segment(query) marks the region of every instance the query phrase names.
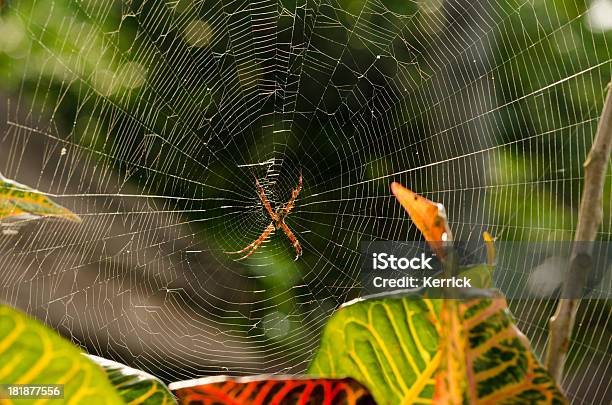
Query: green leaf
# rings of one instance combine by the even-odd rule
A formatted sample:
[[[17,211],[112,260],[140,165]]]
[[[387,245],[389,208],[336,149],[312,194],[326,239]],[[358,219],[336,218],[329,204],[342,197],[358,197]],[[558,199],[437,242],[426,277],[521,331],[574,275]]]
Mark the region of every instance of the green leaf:
[[[568,404],[566,399],[532,351],[528,340],[515,325],[505,300],[499,292],[489,291],[490,296],[485,298],[476,298],[463,301],[459,306],[459,317],[466,340],[464,356],[467,367],[465,379],[469,382],[466,388],[466,396],[470,403],[481,404]]]
[[[95,356],[88,356],[105,370],[111,383],[125,402],[131,405],[143,404],[150,405],[164,405],[177,404],[176,400],[165,384],[157,378],[143,371],[128,367],[120,363]]]
[[[103,405],[122,404],[124,403],[115,391],[101,368],[82,354],[77,348],[54,332],[36,321],[5,305],[0,304],[0,381],[4,384],[64,384],[64,399],[70,399],[74,404]],[[35,403],[31,400],[19,400],[20,404]]]
[[[21,219],[26,219],[42,217],[60,217],[75,222],[81,222],[80,218],[75,214],[69,210],[57,204],[40,192],[29,187],[8,179],[0,173],[0,220],[4,218]]]
[[[440,362],[440,354],[438,350],[438,327],[441,300],[423,300],[389,296],[385,298],[359,300],[345,305],[333,315],[325,328],[319,349],[308,370],[309,374],[323,377],[336,378],[351,377],[364,384],[370,391],[378,404],[401,404],[414,402],[420,399],[431,401],[434,392],[435,374]]]
[[[565,398],[531,351],[527,340],[514,325],[505,301],[500,294],[493,291],[484,291],[477,297],[465,297],[461,300],[434,300],[405,295],[391,294],[358,300],[344,306],[332,316],[324,331],[319,349],[308,370],[311,375],[329,378],[351,377],[364,384],[372,394],[378,404],[457,403],[466,397],[472,404],[497,403],[566,403]]]

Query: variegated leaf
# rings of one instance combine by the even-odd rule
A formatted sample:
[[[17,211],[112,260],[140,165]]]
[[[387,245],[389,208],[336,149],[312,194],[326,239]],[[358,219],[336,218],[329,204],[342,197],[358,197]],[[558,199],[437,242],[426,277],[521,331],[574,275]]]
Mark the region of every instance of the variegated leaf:
[[[259,376],[248,378],[214,377],[174,383],[169,386],[176,393],[182,405],[318,405],[322,404],[331,405],[376,405],[372,397],[364,387],[353,379],[319,379]]]
[[[308,370],[311,375],[334,378],[350,376],[363,383],[371,392],[378,404],[459,403],[464,399],[473,404],[519,403],[532,404],[563,404],[567,401],[530,349],[528,342],[514,325],[505,301],[497,292],[481,292],[485,295],[461,300],[432,300],[393,294],[355,301],[344,306],[332,316],[323,333],[321,344]]]
[[[101,368],[81,353],[78,349],[51,330],[32,319],[5,305],[0,304],[0,383],[5,384],[62,384],[64,388],[64,401],[49,401],[60,403],[113,405],[124,403],[112,386]],[[19,399],[15,404],[31,404],[45,402],[37,399]],[[14,403],[9,399],[0,399],[0,403],[7,404]]]
[[[434,403],[453,405],[459,405],[465,403],[466,393],[466,367],[465,354],[466,346],[465,331],[460,319],[459,312],[459,301],[455,299],[449,299],[442,302],[442,309],[440,313],[440,333],[438,349],[441,353],[441,361],[436,376],[436,384],[434,394]]]
[[[331,317],[324,330],[319,348],[308,369],[308,373],[315,376],[335,378],[352,377],[364,384],[371,392],[378,404],[406,404],[431,402],[434,393],[435,377],[443,354],[438,349],[440,330],[440,313],[442,301],[392,295],[383,297],[358,300],[346,304]]]
[[[568,404],[566,399],[532,351],[528,340],[515,325],[505,300],[499,292],[491,291],[491,298],[464,300],[460,306],[460,318],[467,338],[465,354],[467,377],[467,396],[469,403],[482,404]]]
[[[163,382],[157,378],[143,371],[132,368],[120,363],[95,356],[87,356],[102,367],[106,372],[111,383],[126,403],[132,405],[173,405],[177,404],[176,400],[172,394]]]
[[[34,219],[40,217],[58,217],[80,223],[80,219],[76,214],[54,202],[49,198],[40,192],[29,187],[8,179],[0,174],[0,220],[5,219],[17,220],[30,219]]]

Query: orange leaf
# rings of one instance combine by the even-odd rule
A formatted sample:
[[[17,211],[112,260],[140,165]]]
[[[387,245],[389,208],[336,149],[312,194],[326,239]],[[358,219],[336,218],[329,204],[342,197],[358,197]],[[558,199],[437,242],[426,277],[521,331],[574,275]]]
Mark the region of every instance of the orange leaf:
[[[442,354],[442,358],[435,379],[435,389],[433,399],[433,404],[460,405],[464,403],[466,388],[466,338],[466,334],[459,315],[459,305],[457,300],[451,299],[443,300],[441,314],[441,328],[442,332],[440,336],[439,346],[439,350]]]
[[[409,214],[412,220],[428,242],[434,251],[441,257],[445,257],[443,248],[439,242],[443,242],[452,241],[452,235],[448,223],[444,207],[442,204],[433,202],[417,194],[397,183],[393,182],[391,185],[391,189],[396,198]]]

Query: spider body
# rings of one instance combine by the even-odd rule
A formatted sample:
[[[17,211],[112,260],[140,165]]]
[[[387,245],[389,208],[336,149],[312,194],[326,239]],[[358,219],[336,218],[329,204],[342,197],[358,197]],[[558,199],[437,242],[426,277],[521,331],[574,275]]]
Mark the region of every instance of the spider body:
[[[282,224],[287,216],[287,213],[285,212],[286,208],[286,204],[282,204],[275,210],[276,218],[275,223],[276,229],[280,229]]]
[[[292,194],[291,198],[286,204],[282,204],[273,210],[264,190],[257,179],[255,179],[257,189],[259,198],[262,204],[266,210],[272,221],[256,240],[241,250],[232,252],[225,252],[228,254],[236,254],[247,253],[238,260],[242,260],[252,255],[259,247],[276,230],[282,229],[291,242],[296,252],[295,261],[301,256],[302,252],[301,245],[289,227],[286,225],[285,220],[289,214],[300,191],[302,186],[302,176],[300,175],[297,188],[292,190]]]

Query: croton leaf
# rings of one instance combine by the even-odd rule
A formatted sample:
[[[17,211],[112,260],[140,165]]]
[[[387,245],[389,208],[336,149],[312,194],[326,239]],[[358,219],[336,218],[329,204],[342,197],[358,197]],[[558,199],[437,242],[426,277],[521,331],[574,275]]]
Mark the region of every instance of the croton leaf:
[[[495,264],[496,260],[496,252],[494,244],[495,238],[490,235],[489,232],[485,231],[484,233],[483,231],[483,240],[484,240],[487,252],[487,265],[491,266],[492,268]]]
[[[459,315],[462,327],[466,334],[466,348],[464,352],[467,377],[466,395],[470,403],[481,404],[562,404],[568,403],[552,378],[544,368],[532,351],[528,340],[515,325],[505,300],[499,291],[490,291],[491,298],[481,299],[462,300],[459,306]]]
[[[57,204],[40,192],[29,187],[8,179],[0,173],[0,220],[4,218],[9,218],[17,220],[22,219],[29,219],[41,217],[58,217],[70,220],[76,222],[80,222],[80,218],[75,214],[69,210]]]
[[[455,299],[447,299],[442,302],[442,307],[440,313],[440,334],[438,347],[438,351],[441,352],[441,362],[437,370],[435,381],[434,402],[440,404],[457,405],[465,403],[466,393],[466,381],[465,377],[467,373],[465,357],[466,344],[465,333],[459,314],[459,302]]]
[[[119,394],[127,404],[134,405],[142,404],[147,405],[166,405],[177,404],[176,400],[164,383],[157,378],[143,371],[131,368],[123,364],[95,356],[89,355],[88,357],[94,361],[106,371],[108,378]]]
[[[395,182],[391,184],[391,189],[396,198],[408,213],[415,224],[427,241],[431,244],[432,248],[440,258],[445,258],[445,253],[441,242],[446,242],[452,239],[451,231],[448,225],[445,209],[442,204],[435,203],[419,195],[404,187],[398,183]]]
[[[465,297],[460,300],[433,300],[394,294],[360,299],[345,305],[333,315],[324,330],[320,346],[307,372],[314,376],[334,378],[350,376],[363,383],[373,395],[378,404],[398,404],[431,403],[435,396],[439,404],[455,403],[465,398],[472,404],[527,403],[567,403],[560,391],[533,354],[526,339],[514,325],[504,298],[496,291],[480,291],[476,297]]]
[[[337,379],[323,379],[271,377],[234,378],[226,377],[212,377],[196,380],[186,381],[170,384],[170,388],[174,391],[183,405],[314,405],[375,405],[373,398],[363,386],[351,378]]]
[[[495,264],[496,256],[494,244],[494,240],[488,232],[483,232],[483,239],[486,247],[487,255],[487,263],[459,267],[458,276],[464,276],[471,280],[471,286],[475,288],[489,288],[493,287],[493,281],[492,277]]]
[[[64,398],[76,404],[120,404],[124,403],[112,386],[101,368],[82,354],[77,348],[54,332],[36,321],[17,311],[5,305],[0,304],[0,381],[4,384],[64,384]],[[19,400],[19,403],[35,403],[31,400]]]
[[[455,299],[437,300],[403,294],[391,294],[361,299],[345,305],[334,314],[326,326],[319,349],[308,370],[311,375],[330,377],[350,376],[362,382],[371,391],[378,404],[404,404],[423,403],[450,404],[548,403],[563,404],[567,401],[530,349],[529,343],[515,326],[503,296],[494,290],[463,290],[454,295]],[[392,191],[439,256],[445,258],[452,238],[443,206],[421,197],[397,183],[392,183]],[[485,275],[481,284],[490,284],[490,273],[495,261],[493,238],[487,232],[483,236],[487,249],[487,264],[469,269],[460,269],[462,274],[472,271],[474,276]]]
[[[441,300],[413,299],[409,297],[402,298],[394,295],[390,295],[383,298],[360,299],[346,304],[331,317],[325,327],[319,348],[308,369],[308,373],[314,376],[336,378],[349,376],[363,383],[369,390],[379,404],[403,404],[423,402],[431,402],[434,390],[435,373],[439,366],[441,353],[438,352],[439,318]]]

